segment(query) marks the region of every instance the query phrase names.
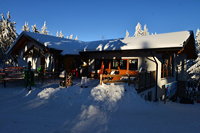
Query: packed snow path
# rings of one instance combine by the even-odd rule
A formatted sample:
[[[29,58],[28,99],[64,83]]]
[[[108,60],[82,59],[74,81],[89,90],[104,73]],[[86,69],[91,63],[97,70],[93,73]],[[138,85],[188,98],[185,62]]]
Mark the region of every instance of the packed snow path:
[[[200,131],[200,104],[188,105],[173,103],[164,104],[160,102],[155,103],[151,102],[146,102],[137,95],[133,88],[126,85],[127,84],[109,85],[98,85],[98,81],[92,79],[88,88],[80,88],[80,82],[76,81],[72,87],[64,88],[59,87],[57,83],[47,83],[41,87],[35,87],[32,91],[28,91],[22,87],[14,85],[9,88],[0,88],[0,133],[134,133],[132,132],[139,133],[178,133],[176,132],[187,133],[189,132],[194,133]]]

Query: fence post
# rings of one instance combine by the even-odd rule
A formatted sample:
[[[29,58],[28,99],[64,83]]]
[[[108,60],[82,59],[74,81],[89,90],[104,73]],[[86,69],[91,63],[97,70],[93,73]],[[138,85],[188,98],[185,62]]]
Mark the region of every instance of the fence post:
[[[100,74],[100,85],[102,85],[103,79],[103,74]]]

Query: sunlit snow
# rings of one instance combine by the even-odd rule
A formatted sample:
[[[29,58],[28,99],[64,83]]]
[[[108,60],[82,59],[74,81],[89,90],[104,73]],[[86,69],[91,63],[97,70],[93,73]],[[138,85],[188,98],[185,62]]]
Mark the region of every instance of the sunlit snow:
[[[3,133],[75,133],[128,133],[136,132],[145,133],[152,133],[159,132],[166,133],[173,133],[182,132],[180,133],[197,132],[200,130],[200,104],[196,103],[193,105],[187,105],[169,102],[165,104],[162,102],[148,102],[142,99],[136,92],[133,86],[129,86],[126,84],[115,84],[107,85],[109,84],[99,85],[99,80],[89,80],[89,88],[80,88],[80,80],[75,80],[73,86],[66,88],[62,88],[58,86],[58,81],[45,82],[43,85],[38,84],[30,91],[25,89],[22,84],[8,84],[6,88],[0,87],[0,132]]]

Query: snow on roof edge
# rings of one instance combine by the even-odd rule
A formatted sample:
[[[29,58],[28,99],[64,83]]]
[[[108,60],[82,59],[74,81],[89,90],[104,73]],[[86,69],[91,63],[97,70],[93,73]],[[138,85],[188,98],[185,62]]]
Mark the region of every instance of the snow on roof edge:
[[[115,39],[111,39],[92,41],[88,41],[88,42],[77,40],[73,40],[64,38],[60,38],[52,35],[46,35],[38,33],[28,32],[24,31],[18,36],[16,40],[12,45],[7,52],[8,54],[10,50],[11,50],[21,37],[21,36],[26,35],[43,44],[49,46],[47,47],[52,48],[64,51],[60,54],[65,55],[78,55],[80,51],[81,52],[92,51],[102,51],[117,50],[121,50],[142,49],[161,48],[182,47],[185,40],[186,42],[187,40],[193,32],[194,31],[188,30],[186,31],[180,31],[176,32],[164,33],[154,35],[150,35],[138,37],[121,38]],[[46,42],[41,39],[51,40],[53,37],[53,40],[59,40],[61,43],[63,40],[63,44],[67,44],[67,48],[63,46],[59,45],[59,41],[48,45],[47,40]],[[176,41],[169,45],[165,45],[171,42],[170,41],[162,38],[167,38],[167,37],[171,38],[178,39],[178,37],[173,37],[173,35],[177,35],[177,36],[181,35],[181,37],[179,37],[180,40],[176,42]],[[143,40],[143,43],[145,39],[149,41],[149,46],[151,47],[141,47],[140,45]],[[160,46],[165,42],[162,47]],[[154,46],[154,47],[151,46],[155,45]]]

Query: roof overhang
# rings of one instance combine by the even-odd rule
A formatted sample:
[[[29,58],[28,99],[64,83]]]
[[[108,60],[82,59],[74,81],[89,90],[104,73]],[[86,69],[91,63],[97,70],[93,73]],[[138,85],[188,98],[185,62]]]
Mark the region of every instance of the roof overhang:
[[[33,42],[34,46],[38,48],[43,51],[47,52],[47,51],[51,52],[55,52],[56,50],[56,53],[61,53],[62,51],[63,50],[59,50],[51,48],[45,47],[45,45],[35,39],[30,36],[26,34],[24,33],[26,32],[22,32],[18,37],[15,42],[14,42],[10,48],[7,52],[7,55],[11,55],[14,54],[26,45],[26,42],[30,41]]]
[[[195,59],[197,56],[195,48],[195,44],[194,35],[192,31],[189,31],[188,34],[189,34],[185,40],[186,41],[182,42],[182,45],[178,44],[172,47],[161,47],[153,48],[147,47],[136,49],[126,49],[110,50],[106,50],[96,51],[98,50],[91,51],[93,50],[86,51],[82,51],[79,53],[83,56],[88,57],[92,57],[95,55],[93,54],[98,54],[98,56],[102,56],[102,57],[106,55],[107,54],[112,55],[120,53],[120,54],[124,56],[135,55],[143,54],[148,55],[150,53],[170,53],[181,54],[185,54],[187,57],[187,59]]]

